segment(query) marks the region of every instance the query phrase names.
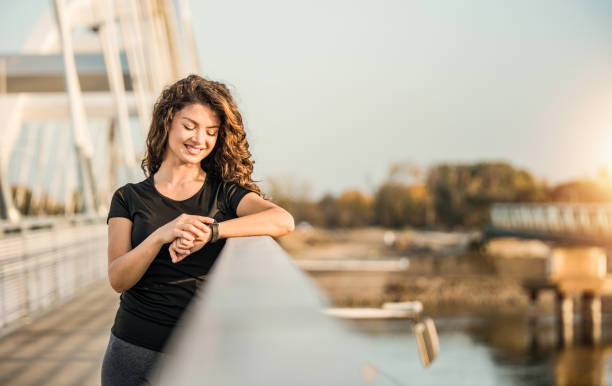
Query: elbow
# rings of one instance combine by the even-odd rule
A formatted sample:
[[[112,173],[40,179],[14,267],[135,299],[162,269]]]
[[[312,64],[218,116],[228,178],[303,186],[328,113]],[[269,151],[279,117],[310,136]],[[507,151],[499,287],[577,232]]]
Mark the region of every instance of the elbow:
[[[120,294],[120,293],[124,292],[124,289],[120,282],[119,284],[117,281],[118,280],[113,280],[112,276],[109,275],[109,281],[110,285],[114,291]]]
[[[289,220],[287,226],[287,233],[291,233],[295,228],[295,224],[293,216],[290,214],[288,214],[289,218]]]
[[[130,288],[126,288],[125,283],[122,283],[122,282],[118,276],[119,275],[113,274],[112,270],[109,266],[108,275],[108,280],[111,287],[114,291],[120,294],[121,293],[125,291]]]
[[[293,216],[290,213],[283,209],[283,213],[282,220],[279,225],[280,229],[279,236],[285,235],[292,232],[295,228],[295,224]]]

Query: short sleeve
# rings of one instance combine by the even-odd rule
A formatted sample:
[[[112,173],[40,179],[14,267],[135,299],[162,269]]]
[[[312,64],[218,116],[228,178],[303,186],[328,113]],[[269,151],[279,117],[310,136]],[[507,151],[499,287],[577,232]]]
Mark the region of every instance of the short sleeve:
[[[125,196],[124,188],[118,188],[112,196],[109,212],[107,219],[107,225],[110,218],[115,217],[123,217],[132,220],[130,213],[128,202]]]
[[[240,202],[245,195],[251,192],[251,190],[246,189],[239,185],[235,183],[231,182],[225,182],[223,192],[223,199],[224,205],[232,216],[237,217],[237,208]]]

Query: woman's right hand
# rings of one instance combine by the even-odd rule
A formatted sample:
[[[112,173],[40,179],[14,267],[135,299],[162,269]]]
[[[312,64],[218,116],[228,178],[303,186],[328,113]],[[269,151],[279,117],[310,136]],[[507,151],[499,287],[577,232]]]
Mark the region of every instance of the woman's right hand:
[[[158,235],[158,239],[164,244],[170,243],[177,238],[182,238],[191,241],[198,239],[202,239],[206,240],[209,232],[208,225],[214,222],[213,218],[203,216],[195,215],[182,214],[175,219],[169,222],[155,231]]]

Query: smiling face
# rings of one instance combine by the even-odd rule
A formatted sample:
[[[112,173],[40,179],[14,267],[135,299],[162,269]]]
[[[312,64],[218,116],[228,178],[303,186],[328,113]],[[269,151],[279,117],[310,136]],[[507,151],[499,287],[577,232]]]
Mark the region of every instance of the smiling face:
[[[207,106],[199,103],[195,103],[186,106],[174,115],[168,136],[168,140],[164,159],[170,157],[174,158],[180,163],[199,163],[211,153],[215,145],[217,140],[220,123],[219,119],[214,111]]]

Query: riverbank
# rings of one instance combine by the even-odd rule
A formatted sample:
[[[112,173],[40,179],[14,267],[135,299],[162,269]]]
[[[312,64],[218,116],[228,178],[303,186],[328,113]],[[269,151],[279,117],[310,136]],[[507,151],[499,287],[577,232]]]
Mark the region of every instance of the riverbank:
[[[402,259],[410,264],[405,271],[374,272],[366,271],[309,271],[310,276],[327,295],[335,307],[380,307],[384,302],[420,300],[429,314],[500,313],[521,314],[526,312],[529,300],[521,284],[526,278],[536,278],[545,276],[548,246],[540,242],[504,239],[495,241],[484,248],[478,247],[478,232],[437,232],[409,230],[391,233],[387,230],[379,228],[367,228],[352,230],[329,230],[310,228],[298,230],[278,240],[295,260],[337,260],[346,259],[367,261]],[[554,299],[553,293],[543,293],[538,302],[539,313],[553,313]]]

